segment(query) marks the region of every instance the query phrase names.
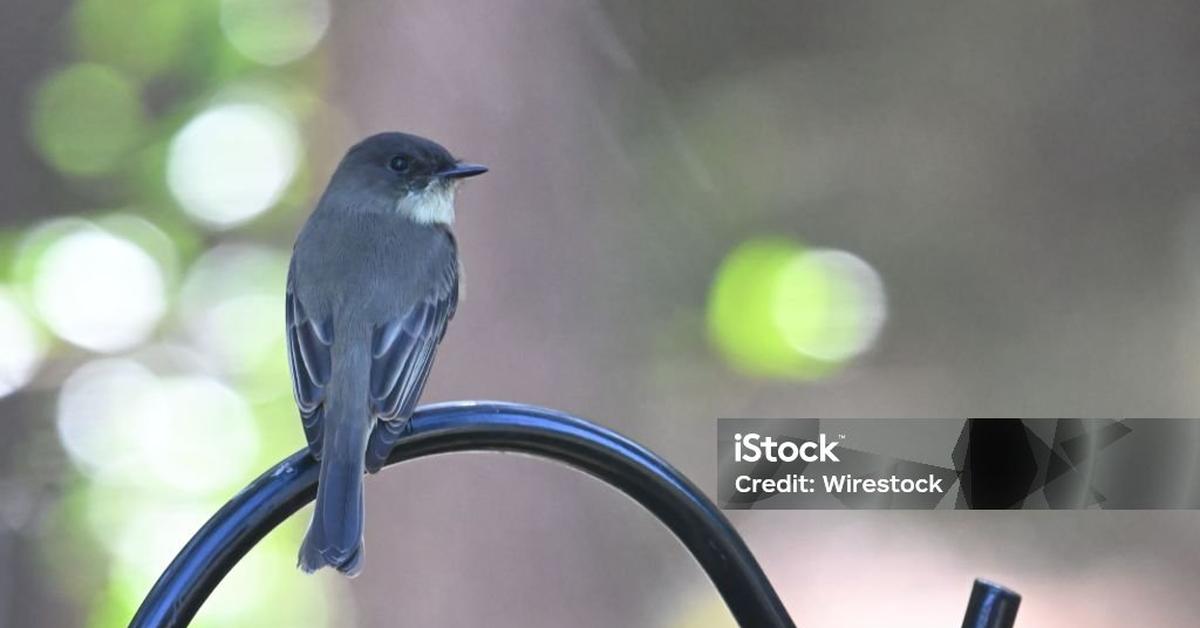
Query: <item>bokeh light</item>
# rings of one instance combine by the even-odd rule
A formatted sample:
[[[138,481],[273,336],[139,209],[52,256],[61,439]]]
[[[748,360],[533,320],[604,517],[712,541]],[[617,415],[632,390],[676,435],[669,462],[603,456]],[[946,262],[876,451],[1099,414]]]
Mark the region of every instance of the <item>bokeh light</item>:
[[[171,142],[167,159],[167,182],[176,200],[189,215],[207,225],[222,229],[237,226],[256,217],[276,203],[294,177],[300,158],[300,141],[294,121],[287,115],[264,105],[245,103],[217,105],[199,114],[185,125]]]
[[[259,367],[265,360],[277,360],[280,365],[285,364],[283,324],[283,298],[289,256],[283,251],[249,244],[230,244],[216,247],[206,252],[191,265],[183,284],[180,295],[180,315],[196,347],[205,354],[211,356],[224,371],[237,374]]]
[[[835,250],[810,250],[789,260],[779,271],[772,299],[773,318],[785,341],[794,350],[822,361],[841,362],[857,355],[869,347],[877,338],[886,314],[882,281],[873,268],[853,254]]]
[[[79,64],[64,69],[49,77],[39,88],[32,102],[32,123],[33,143],[45,160],[62,172],[73,175],[97,175],[111,171],[144,134],[147,123],[136,84],[112,68],[94,64]]]
[[[174,556],[211,515],[215,504],[177,499],[156,501],[137,494],[120,496],[116,490],[101,486],[89,494],[89,522],[97,539],[117,560],[117,569],[128,573],[130,579],[142,585],[143,595]]]
[[[181,260],[180,243],[156,224],[140,216],[129,213],[112,213],[107,215],[97,216],[93,219],[94,224],[105,231],[135,244],[154,259],[167,282],[172,283],[176,280],[180,271]]]
[[[882,281],[870,266],[852,254],[830,250],[809,250],[796,243],[780,239],[764,239],[745,242],[730,253],[716,272],[709,298],[708,319],[710,338],[734,367],[748,374],[772,377],[816,378],[827,374],[847,360],[869,348],[878,335],[886,315]]]
[[[259,436],[250,407],[236,391],[212,378],[197,374],[159,376],[141,363],[128,359],[108,359],[85,364],[70,376],[61,387],[57,421],[60,438],[69,455],[85,473],[101,483],[150,487],[169,495],[200,495],[235,488],[253,469],[258,451]]]
[[[0,354],[0,397],[8,395],[28,383],[44,356],[44,348],[39,332],[9,290],[0,288],[0,347],[4,347]]]
[[[258,451],[258,434],[252,414],[245,400],[234,390],[212,378],[195,375],[167,377],[128,403],[127,410],[134,418],[136,437],[144,464],[143,468],[167,492],[201,494],[236,488],[254,469]]]
[[[45,324],[58,336],[83,348],[104,352],[112,352],[127,349],[146,339],[154,329],[167,307],[163,274],[154,258],[136,244],[89,224],[73,221],[77,226],[49,244],[36,261],[32,282],[32,294],[35,307]]]
[[[136,76],[149,77],[170,66],[187,44],[186,32],[200,3],[190,2],[163,2],[156,0],[82,0],[75,5],[72,14],[72,29],[78,51],[87,58],[111,65]]]
[[[105,358],[86,363],[68,376],[60,391],[57,420],[60,438],[68,454],[86,480],[76,488],[86,531],[111,558],[107,595],[93,611],[102,625],[126,623],[157,576],[209,516],[277,454],[266,450],[255,411],[237,390],[206,374],[189,370],[189,364],[203,364],[190,352],[179,347],[155,346],[138,353],[138,358]],[[270,625],[324,625],[329,601],[319,592],[325,583],[294,570],[279,571],[277,566],[293,564],[300,521],[291,521],[267,537],[240,562],[205,604],[194,626]],[[304,600],[293,599],[298,591],[305,591]]]
[[[320,41],[329,25],[331,9],[328,0],[221,0],[221,24],[223,32],[236,50],[255,62],[272,66],[285,64],[300,58],[312,51]]]
[[[7,277],[0,287],[0,398],[28,385],[54,391],[54,426],[70,466],[51,530],[37,529],[53,559],[66,612],[95,628],[125,625],[162,569],[203,522],[248,480],[304,442],[292,402],[282,324],[282,304],[288,252],[269,245],[228,242],[228,232],[279,206],[308,201],[299,121],[324,106],[310,66],[294,64],[317,51],[331,21],[329,0],[207,0],[203,2],[158,2],[154,0],[74,0],[59,8],[69,46],[64,65],[49,67],[29,95],[27,137],[38,157],[72,184],[35,201],[56,217],[0,238]],[[327,620],[329,578],[308,578],[292,568],[304,521],[288,521],[252,550],[215,592],[192,623],[196,626],[323,625]]]
[[[139,449],[126,441],[136,432],[133,417],[127,410],[128,401],[139,397],[155,385],[156,377],[146,366],[129,359],[102,359],[85,364],[72,373],[60,387],[56,422],[61,443],[75,465],[89,478],[108,483],[132,482],[141,477]]]

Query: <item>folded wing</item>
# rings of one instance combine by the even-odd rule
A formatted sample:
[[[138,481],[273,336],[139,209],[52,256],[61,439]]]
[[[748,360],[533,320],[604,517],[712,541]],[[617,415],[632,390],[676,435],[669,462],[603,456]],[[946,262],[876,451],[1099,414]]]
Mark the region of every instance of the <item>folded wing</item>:
[[[448,323],[455,313],[459,294],[459,278],[457,257],[451,239],[450,245],[434,266],[432,287],[424,297],[399,316],[376,327],[373,334],[369,406],[378,422],[369,440],[366,456],[366,468],[373,473],[381,468],[395,443],[403,434],[428,377],[439,343],[444,335]]]
[[[325,394],[331,371],[331,349],[333,338],[331,321],[318,321],[310,318],[295,293],[291,271],[289,270],[286,298],[286,320],[289,364],[293,382],[295,399],[300,412],[303,426],[310,451],[315,458],[320,459],[325,401]]]

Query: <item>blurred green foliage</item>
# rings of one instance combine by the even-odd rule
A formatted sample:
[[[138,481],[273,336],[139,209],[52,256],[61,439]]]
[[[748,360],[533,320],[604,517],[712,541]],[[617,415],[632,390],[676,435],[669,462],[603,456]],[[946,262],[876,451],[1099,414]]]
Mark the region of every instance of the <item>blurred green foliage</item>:
[[[715,275],[709,297],[708,324],[710,339],[735,367],[750,375],[780,378],[812,379],[827,375],[871,345],[882,323],[884,312],[882,285],[872,269],[856,257],[840,251],[811,250],[784,238],[749,239],[730,252]]]
[[[35,97],[33,107],[33,140],[40,153],[52,165],[69,175],[100,175],[111,171],[118,163],[142,138],[147,122],[136,84],[112,68],[90,63],[71,66],[55,73],[42,84]]]
[[[153,0],[83,0],[77,3],[71,15],[71,30],[76,49],[81,56],[122,70],[140,78],[147,78],[172,69],[181,59],[185,52],[193,52],[187,47],[189,29],[196,21],[204,18],[207,2],[164,2]]]
[[[818,295],[819,285],[805,284],[793,289],[788,302],[780,302],[780,278],[789,264],[802,255],[804,250],[800,245],[781,239],[763,239],[744,243],[729,254],[716,273],[709,298],[708,323],[710,338],[736,368],[749,374],[776,377],[816,377],[833,366],[794,349],[786,340],[786,328],[803,328],[809,316],[805,301]]]
[[[161,570],[205,519],[255,475],[303,444],[291,395],[282,330],[282,294],[288,254],[254,226],[296,221],[289,213],[310,196],[303,146],[291,141],[272,148],[299,170],[281,173],[284,190],[251,215],[251,225],[214,224],[183,212],[166,183],[171,141],[186,124],[222,102],[265,107],[301,125],[325,106],[319,98],[320,66],[310,61],[329,21],[330,5],[320,0],[257,2],[220,1],[78,0],[63,23],[73,60],[45,76],[30,98],[30,144],[81,195],[94,197],[97,211],[78,216],[47,208],[53,217],[20,233],[5,233],[0,248],[11,291],[46,341],[54,336],[34,306],[33,288],[45,272],[46,255],[76,233],[99,232],[144,252],[157,268],[167,309],[143,343],[103,360],[62,340],[51,344],[48,359],[69,375],[57,405],[59,433],[75,467],[56,515],[50,520],[42,553],[48,567],[95,628],[125,626]],[[304,522],[294,517],[256,546],[214,593],[195,621],[196,626],[323,625],[328,614],[325,579],[305,577],[292,567]],[[64,315],[87,317],[89,294],[62,294],[74,307]],[[220,173],[220,155],[198,155],[210,172]],[[242,198],[233,193],[223,200],[235,212]],[[43,282],[39,290],[69,289]]]

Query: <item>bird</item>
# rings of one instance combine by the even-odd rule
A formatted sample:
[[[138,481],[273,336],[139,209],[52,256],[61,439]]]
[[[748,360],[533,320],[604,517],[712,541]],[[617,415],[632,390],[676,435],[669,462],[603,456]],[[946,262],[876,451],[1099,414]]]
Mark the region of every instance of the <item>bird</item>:
[[[488,172],[485,166],[461,161],[436,142],[408,133],[387,132],[370,136],[350,148],[336,168],[322,196],[296,238],[288,271],[285,302],[288,358],[294,394],[310,455],[320,463],[319,480],[313,515],[299,551],[298,566],[307,574],[327,566],[353,577],[362,570],[364,516],[363,471],[376,472],[383,466],[391,449],[404,434],[427,379],[439,345],[458,306],[461,270],[453,226],[455,215],[455,194],[462,180]]]

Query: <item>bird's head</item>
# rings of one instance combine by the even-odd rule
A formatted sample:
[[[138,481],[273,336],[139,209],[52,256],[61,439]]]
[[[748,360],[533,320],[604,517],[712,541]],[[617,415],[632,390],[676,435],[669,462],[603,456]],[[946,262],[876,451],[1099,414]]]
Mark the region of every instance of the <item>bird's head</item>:
[[[343,207],[372,210],[397,211],[417,222],[451,224],[454,218],[454,197],[457,185],[463,179],[488,172],[486,167],[457,160],[441,145],[419,136],[396,132],[388,132],[370,136],[350,149],[339,165],[330,184],[330,193],[337,194]]]

